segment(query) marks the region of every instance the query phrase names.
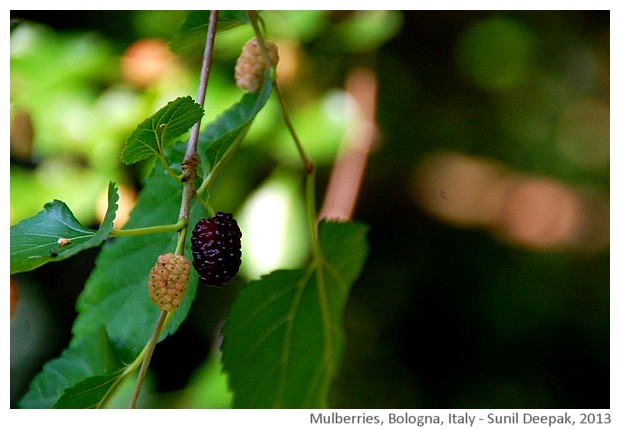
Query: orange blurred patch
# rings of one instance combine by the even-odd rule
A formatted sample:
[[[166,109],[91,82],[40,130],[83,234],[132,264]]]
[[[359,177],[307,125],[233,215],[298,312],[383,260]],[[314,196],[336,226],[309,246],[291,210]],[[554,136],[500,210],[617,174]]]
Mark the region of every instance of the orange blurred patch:
[[[497,226],[501,234],[518,243],[541,248],[549,248],[565,246],[573,242],[580,227],[580,219],[583,215],[580,209],[579,198],[573,191],[559,182],[543,178],[524,178],[510,193],[503,210],[502,216]]]
[[[538,249],[566,249],[599,250],[609,246],[609,197],[597,191],[577,189],[554,179],[523,174],[512,171],[498,163],[479,158],[453,153],[440,153],[430,157],[420,164],[414,173],[413,194],[416,201],[427,213],[448,223],[469,227],[481,227],[487,229],[500,238],[513,244]]]
[[[14,115],[11,122],[10,133],[10,155],[21,160],[29,160],[32,156],[34,136],[34,131],[32,119],[30,113],[24,110],[19,110]]]
[[[500,214],[507,193],[505,177],[505,169],[498,163],[453,153],[439,153],[429,157],[419,165],[416,171],[413,184],[414,198],[428,213],[447,222],[465,226],[480,226],[492,224]]]
[[[123,55],[121,61],[121,71],[125,80],[136,86],[143,87],[147,87],[156,83],[175,65],[174,57],[170,51],[166,42],[158,39],[141,39],[129,46]]]
[[[301,56],[301,51],[297,43],[287,40],[282,39],[275,42],[278,47],[279,55],[280,59],[277,66],[277,79],[279,84],[284,87],[292,82],[296,78],[302,61]]]
[[[129,219],[130,214],[137,200],[137,195],[134,189],[125,185],[119,185],[118,188],[119,195],[118,208],[114,224],[115,229],[120,229]],[[108,207],[108,198],[107,189],[99,196],[97,204],[97,218],[99,222],[102,222]]]

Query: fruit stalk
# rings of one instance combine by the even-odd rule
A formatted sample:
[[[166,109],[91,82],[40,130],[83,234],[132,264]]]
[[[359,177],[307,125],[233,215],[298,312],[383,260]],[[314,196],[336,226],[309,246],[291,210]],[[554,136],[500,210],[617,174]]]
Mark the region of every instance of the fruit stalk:
[[[136,382],[130,401],[128,408],[135,409],[141,388],[145,378],[147,370],[161,331],[164,325],[166,318],[167,312],[161,311],[159,316],[152,336],[147,346]]]
[[[265,63],[268,64],[272,71],[272,75],[273,87],[278,99],[283,119],[294,141],[297,150],[302,160],[306,174],[308,175],[312,174],[314,167],[313,163],[306,153],[296,132],[289,115],[275,75],[275,69],[271,59],[270,51],[267,46],[258,24],[258,15],[256,11],[248,11],[247,13],[257,41],[263,55]]]

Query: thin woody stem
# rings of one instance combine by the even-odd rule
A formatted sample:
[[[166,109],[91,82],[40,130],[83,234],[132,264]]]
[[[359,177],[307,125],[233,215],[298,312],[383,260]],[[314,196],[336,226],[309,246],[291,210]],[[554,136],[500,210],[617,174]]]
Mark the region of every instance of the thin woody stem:
[[[192,199],[195,193],[196,169],[198,163],[197,148],[200,126],[200,120],[192,127],[182,166],[182,176],[181,180],[183,184],[181,205],[179,213],[179,221],[185,220],[184,226],[179,230],[175,254],[183,256],[187,231],[187,221],[189,217]],[[213,48],[217,24],[218,12],[212,10],[210,14],[206,44],[204,52],[197,98],[197,102],[200,106],[204,106],[206,92],[212,58]],[[137,401],[151,358],[160,335],[166,323],[170,319],[172,312],[161,311],[150,340],[147,346],[129,406],[131,408],[135,408]]]
[[[189,219],[189,213],[191,205],[191,200],[195,193],[196,168],[198,164],[197,153],[197,146],[201,122],[200,120],[192,127],[185,155],[182,165],[183,173],[183,185],[182,200],[179,218],[185,218]],[[206,43],[203,58],[200,80],[196,102],[201,106],[205,106],[204,105],[210,70],[218,16],[218,11],[211,11],[210,16]],[[179,239],[184,239],[185,235],[179,232]],[[183,246],[181,246],[179,255],[183,253]]]

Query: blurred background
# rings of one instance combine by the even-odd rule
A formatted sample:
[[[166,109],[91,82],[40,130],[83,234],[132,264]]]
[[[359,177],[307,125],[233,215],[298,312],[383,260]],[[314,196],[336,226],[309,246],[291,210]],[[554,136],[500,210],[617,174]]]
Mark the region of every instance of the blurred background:
[[[608,11],[264,11],[268,37],[279,44],[278,78],[302,142],[317,166],[318,202],[329,192],[322,215],[353,218],[369,224],[370,253],[363,273],[352,289],[346,312],[347,345],[340,374],[332,390],[334,408],[608,408],[610,379],[610,264],[609,241],[610,148],[610,15]],[[138,123],[177,96],[196,95],[201,49],[174,56],[166,45],[184,18],[183,11],[11,11],[11,120],[10,225],[39,212],[47,201],[62,199],[83,224],[96,228],[104,211],[108,181],[118,182],[121,198],[116,227],[126,221],[150,164],[123,166],[118,158],[125,139]],[[258,116],[245,142],[217,184],[210,201],[216,209],[235,213],[244,232],[242,273],[227,289],[200,288],[186,323],[157,347],[142,400],[145,407],[229,407],[231,396],[219,368],[218,333],[235,293],[244,283],[274,269],[301,267],[307,257],[301,164],[273,99]],[[15,406],[44,362],[57,356],[69,343],[75,303],[97,256],[98,249],[11,278],[11,407]],[[234,62],[252,31],[242,27],[217,35],[204,125],[243,95],[234,85]],[[170,366],[165,362],[182,357],[184,365]],[[117,406],[125,404],[122,391]]]

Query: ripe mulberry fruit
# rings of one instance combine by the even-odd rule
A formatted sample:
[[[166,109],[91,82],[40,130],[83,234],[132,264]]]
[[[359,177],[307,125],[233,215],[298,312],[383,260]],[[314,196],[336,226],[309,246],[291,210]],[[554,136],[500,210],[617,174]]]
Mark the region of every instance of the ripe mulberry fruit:
[[[263,76],[268,67],[263,56],[258,42],[253,38],[245,44],[235,66],[235,80],[238,87],[251,92],[256,92],[261,86],[263,82]],[[267,40],[265,43],[267,49],[270,62],[275,67],[279,60],[278,49],[276,44]]]
[[[159,256],[157,261],[151,270],[149,280],[148,287],[151,301],[163,311],[170,311],[177,308],[181,303],[187,288],[190,271],[190,266],[189,262],[184,256],[167,253]]]
[[[236,221],[230,213],[218,212],[215,216],[208,219],[201,219],[194,228],[191,239],[193,261],[193,265],[200,277],[201,283],[211,286],[219,287],[231,280],[238,272],[241,262],[241,232]]]

